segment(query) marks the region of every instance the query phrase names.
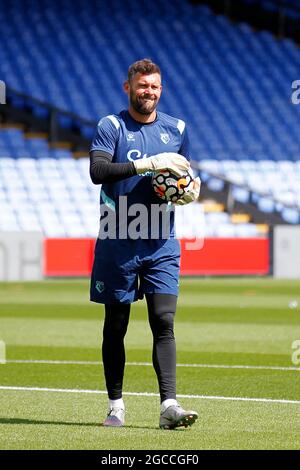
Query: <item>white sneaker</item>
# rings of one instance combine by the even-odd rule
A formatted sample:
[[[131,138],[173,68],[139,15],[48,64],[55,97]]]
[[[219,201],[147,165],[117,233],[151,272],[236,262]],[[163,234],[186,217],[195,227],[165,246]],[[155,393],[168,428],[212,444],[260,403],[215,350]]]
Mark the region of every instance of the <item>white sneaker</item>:
[[[103,424],[103,426],[119,427],[124,426],[125,422],[125,410],[121,408],[112,408],[109,412]]]
[[[186,427],[191,426],[198,418],[198,414],[194,411],[189,410],[187,411],[183,409],[179,404],[170,406],[160,415],[159,426],[162,429],[172,429],[183,426]]]

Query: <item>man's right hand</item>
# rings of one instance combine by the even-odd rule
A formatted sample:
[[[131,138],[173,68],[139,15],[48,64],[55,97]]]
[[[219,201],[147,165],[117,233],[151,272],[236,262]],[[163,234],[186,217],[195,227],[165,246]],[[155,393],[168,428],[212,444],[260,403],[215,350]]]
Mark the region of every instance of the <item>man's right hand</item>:
[[[137,160],[133,161],[137,174],[140,174],[145,172],[150,171],[158,172],[162,170],[168,170],[178,176],[182,176],[190,167],[190,164],[187,159],[183,156],[179,154],[170,152],[165,152],[150,157]]]

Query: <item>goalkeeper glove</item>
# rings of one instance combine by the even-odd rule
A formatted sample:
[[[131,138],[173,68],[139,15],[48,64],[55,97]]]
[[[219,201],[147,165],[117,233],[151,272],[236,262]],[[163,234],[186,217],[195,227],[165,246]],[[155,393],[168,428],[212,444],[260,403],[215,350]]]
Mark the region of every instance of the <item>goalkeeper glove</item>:
[[[162,170],[168,170],[177,175],[177,176],[181,176],[190,168],[190,164],[187,159],[183,156],[179,154],[170,152],[165,152],[146,158],[138,159],[133,162],[138,175],[147,171],[151,171],[158,172]]]
[[[192,189],[188,189],[182,197],[176,201],[175,205],[185,205],[198,199],[200,194],[201,182],[200,178],[196,177],[193,181],[194,184]]]

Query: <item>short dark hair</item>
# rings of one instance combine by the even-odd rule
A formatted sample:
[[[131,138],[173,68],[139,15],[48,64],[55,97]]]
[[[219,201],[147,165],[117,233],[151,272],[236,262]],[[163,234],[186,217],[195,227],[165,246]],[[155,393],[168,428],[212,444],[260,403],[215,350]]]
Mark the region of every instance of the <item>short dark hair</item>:
[[[130,82],[134,76],[138,73],[148,75],[152,74],[157,73],[161,76],[161,72],[159,67],[157,64],[153,63],[151,59],[144,59],[137,61],[131,65],[130,66],[128,70],[128,81]]]

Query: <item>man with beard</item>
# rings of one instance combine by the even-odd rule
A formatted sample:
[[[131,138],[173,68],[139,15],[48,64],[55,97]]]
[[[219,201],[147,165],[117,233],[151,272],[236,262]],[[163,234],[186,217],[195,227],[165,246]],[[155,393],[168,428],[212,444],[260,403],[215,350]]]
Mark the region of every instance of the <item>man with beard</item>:
[[[190,168],[188,136],[184,122],[156,110],[162,91],[160,68],[147,58],[133,63],[128,69],[128,78],[124,84],[124,90],[129,99],[129,107],[118,114],[104,117],[99,121],[90,152],[90,173],[93,183],[102,185],[100,199],[100,232],[96,245],[90,292],[92,301],[105,305],[102,351],[105,378],[109,401],[107,417],[104,422],[104,426],[123,426],[125,422],[125,408],[122,396],[122,390],[125,362],[124,338],[127,330],[131,303],[146,296],[149,321],[153,336],[153,364],[158,380],[161,401],[160,428],[171,429],[181,426],[187,427],[194,423],[198,416],[195,411],[185,411],[176,401],[176,349],[173,328],[178,292],[180,248],[174,233],[174,211],[155,196],[151,183],[151,174],[167,169],[179,176]],[[161,210],[169,213],[170,223],[167,237],[156,231],[160,236],[153,237],[151,214],[154,205],[164,206]],[[147,209],[148,216],[140,224],[148,226],[141,237],[130,231],[134,208],[138,205]],[[200,180],[196,177],[193,189],[186,193],[181,203],[188,203],[198,198],[200,189]]]

